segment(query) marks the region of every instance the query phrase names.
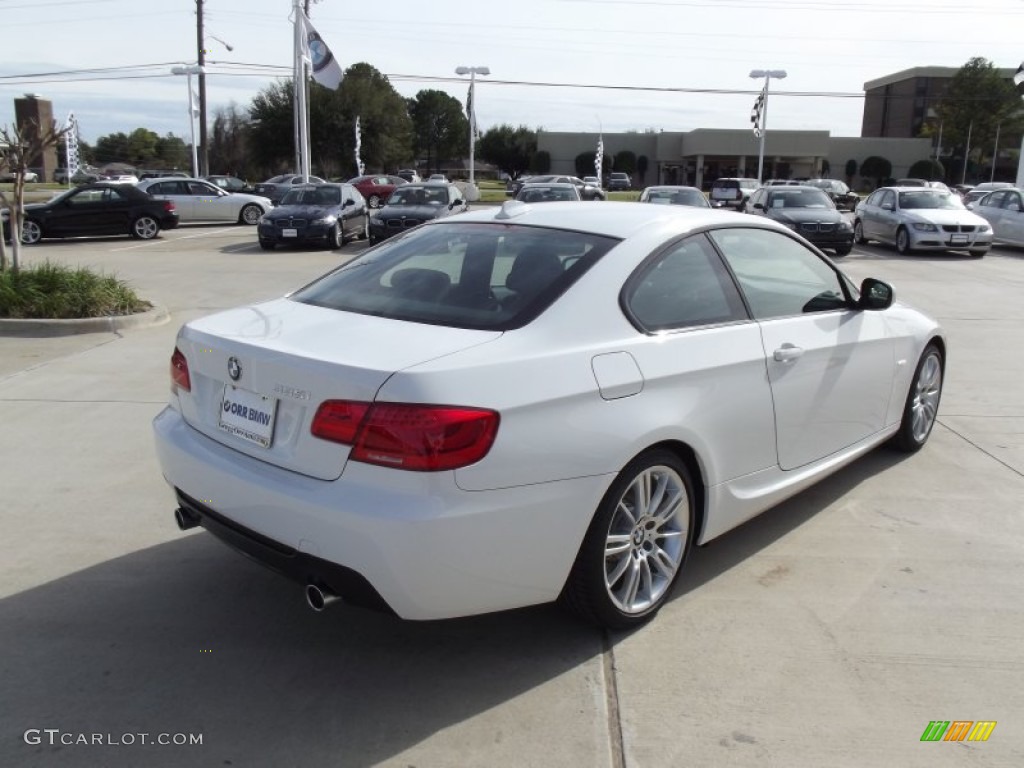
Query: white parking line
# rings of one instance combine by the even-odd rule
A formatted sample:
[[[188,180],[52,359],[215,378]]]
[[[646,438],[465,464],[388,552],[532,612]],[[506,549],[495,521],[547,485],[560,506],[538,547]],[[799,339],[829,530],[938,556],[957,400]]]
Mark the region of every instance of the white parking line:
[[[118,252],[138,249],[184,239],[192,239],[204,237],[210,235],[220,234],[229,232],[236,231],[235,227],[205,231],[200,233],[187,235],[177,236],[167,240],[152,240],[145,243],[121,248],[110,249],[110,252]]]

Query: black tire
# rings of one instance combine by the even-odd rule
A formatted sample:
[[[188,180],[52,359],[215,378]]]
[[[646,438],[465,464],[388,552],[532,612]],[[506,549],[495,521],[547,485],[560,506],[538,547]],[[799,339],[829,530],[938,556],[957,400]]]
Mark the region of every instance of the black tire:
[[[914,252],[910,246],[909,241],[909,234],[905,227],[902,226],[897,230],[895,244],[897,252],[903,255],[908,255]]]
[[[863,233],[863,226],[861,221],[858,218],[854,223],[854,242],[859,245],[865,244],[868,242]]]
[[[651,620],[670,597],[674,585],[683,569],[692,544],[695,516],[695,496],[689,471],[676,454],[664,449],[654,449],[637,456],[622,470],[603,498],[591,522],[560,598],[563,604],[587,622],[610,629],[630,629]],[[634,516],[640,505],[653,500],[651,507]],[[646,487],[652,492],[645,501],[640,495]]]
[[[987,254],[988,250],[987,248],[983,249],[972,249],[968,251],[970,255],[975,258],[982,258]]]
[[[33,219],[25,219],[22,224],[22,228],[20,234],[21,243],[27,245],[33,245],[39,243],[43,236],[41,225]]]
[[[893,445],[899,450],[910,453],[920,450],[926,442],[935,423],[941,395],[944,372],[944,360],[938,344],[931,343],[924,350],[916,368],[905,402],[900,428],[892,440]]]
[[[132,236],[137,239],[148,240],[156,238],[160,231],[160,226],[156,219],[150,216],[144,215],[139,217],[132,223],[131,232]]]
[[[341,225],[336,222],[329,231],[326,238],[327,246],[329,249],[334,250],[341,248],[344,244],[344,240]]]
[[[276,243],[270,240],[260,239],[259,244],[261,248],[266,251],[272,251],[276,248]]]
[[[239,224],[255,226],[264,213],[259,205],[252,204],[248,204],[241,209],[239,217]]]
[[[369,217],[367,214],[364,218],[363,228],[359,235],[358,234],[358,239],[363,240],[367,240],[370,238],[369,221]]]
[[[852,246],[842,246],[834,249],[835,255],[838,257],[844,257],[848,255],[852,250]]]

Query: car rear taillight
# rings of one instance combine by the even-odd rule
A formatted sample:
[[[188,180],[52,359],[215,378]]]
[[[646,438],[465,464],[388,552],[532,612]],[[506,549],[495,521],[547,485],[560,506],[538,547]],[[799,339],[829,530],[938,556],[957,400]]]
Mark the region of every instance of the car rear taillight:
[[[350,460],[414,471],[436,471],[456,469],[477,462],[487,454],[494,441],[499,423],[499,413],[490,410],[463,407],[392,403],[370,403],[346,401],[325,401],[318,409],[311,428],[312,435],[352,446]]]
[[[172,213],[176,210],[174,202],[169,200],[165,200],[163,207],[166,212]]]
[[[190,375],[187,360],[182,352],[176,347],[170,361],[170,370],[172,382],[172,392],[176,392],[181,389],[187,392],[191,391]]]

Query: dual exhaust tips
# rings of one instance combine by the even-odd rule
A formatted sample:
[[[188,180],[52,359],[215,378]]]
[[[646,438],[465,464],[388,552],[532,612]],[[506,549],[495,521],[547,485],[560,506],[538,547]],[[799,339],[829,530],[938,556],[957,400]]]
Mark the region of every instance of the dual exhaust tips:
[[[310,583],[305,588],[306,602],[312,610],[318,613],[322,612],[329,606],[342,600],[339,596],[326,588],[314,583]],[[201,525],[199,517],[185,508],[179,507],[174,512],[174,518],[179,529],[185,531]]]

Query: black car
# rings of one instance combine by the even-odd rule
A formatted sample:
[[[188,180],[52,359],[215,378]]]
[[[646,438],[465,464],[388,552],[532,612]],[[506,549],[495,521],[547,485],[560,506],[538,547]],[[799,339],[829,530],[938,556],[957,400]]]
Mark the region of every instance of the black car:
[[[608,176],[607,188],[611,191],[629,191],[632,187],[632,183],[629,174],[622,172],[613,172]]]
[[[370,240],[372,244],[428,221],[452,215],[467,210],[467,203],[461,191],[454,184],[439,182],[423,182],[402,185],[396,188],[388,198],[384,206],[374,212],[370,219]]]
[[[265,182],[256,184],[253,193],[260,196],[268,198],[276,205],[280,203],[286,192],[296,185],[311,183],[315,184],[326,183],[324,179],[313,176],[305,177],[294,174],[284,174],[273,177]]]
[[[259,245],[265,250],[272,250],[279,244],[317,243],[334,250],[355,238],[364,239],[368,236],[367,205],[359,191],[349,184],[317,183],[293,187],[282,197],[278,206],[263,215],[257,226]]]
[[[845,182],[833,179],[813,179],[804,183],[807,185],[817,187],[824,190],[833,201],[839,210],[843,210],[854,211],[860,200],[859,195],[852,191]]]
[[[766,216],[787,226],[821,249],[834,251],[836,256],[846,256],[853,248],[853,227],[838,210],[828,195],[821,189],[811,186],[776,186],[760,188],[751,195],[746,208],[748,213]]]
[[[153,239],[162,230],[175,228],[180,220],[173,202],[156,199],[131,185],[96,183],[80,186],[62,193],[48,202],[26,205],[21,237],[22,244],[34,244],[45,238],[56,238],[126,234],[141,239]],[[5,233],[8,228],[5,214]]]

